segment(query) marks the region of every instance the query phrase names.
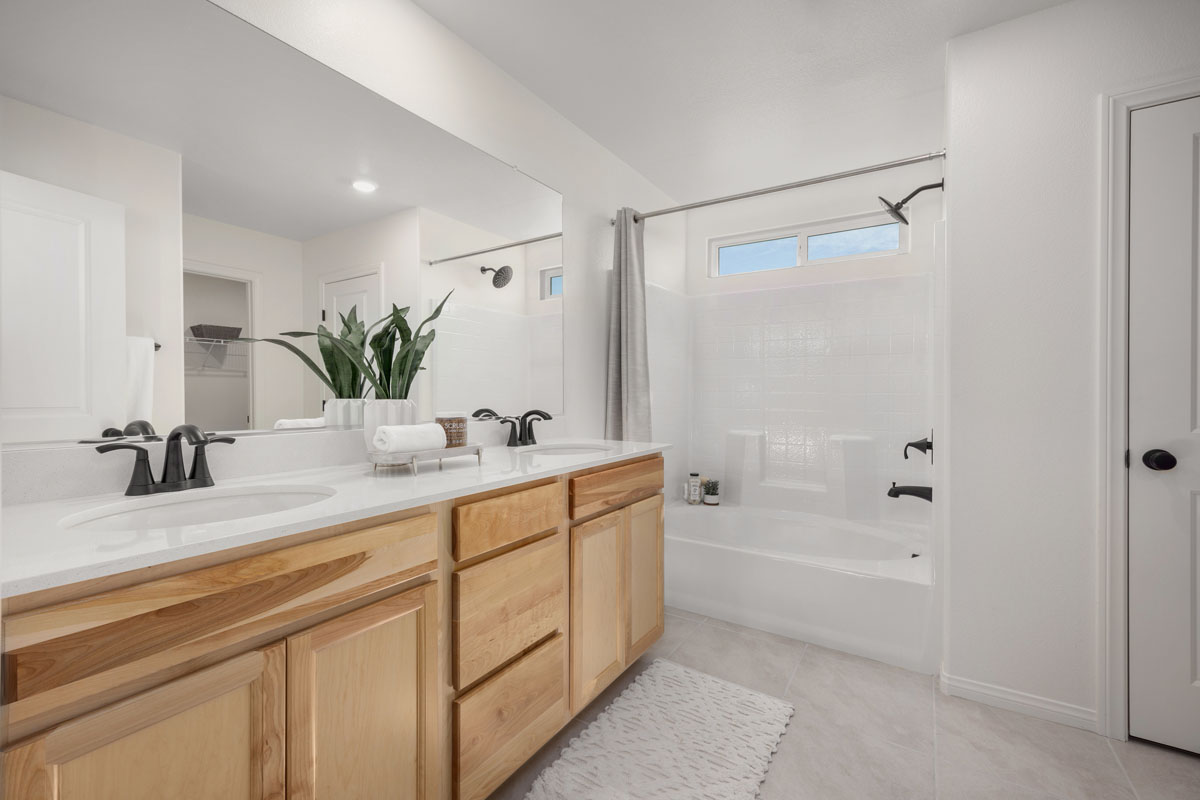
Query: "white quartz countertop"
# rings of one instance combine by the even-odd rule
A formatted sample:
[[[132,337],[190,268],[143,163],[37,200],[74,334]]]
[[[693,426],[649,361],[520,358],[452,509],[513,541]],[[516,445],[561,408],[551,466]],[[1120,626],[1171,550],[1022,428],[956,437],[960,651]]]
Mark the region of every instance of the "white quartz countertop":
[[[0,596],[9,597],[215,552],[383,514],[655,453],[670,448],[665,444],[591,440],[585,443],[611,448],[604,452],[581,454],[526,452],[521,448],[491,447],[484,449],[482,465],[471,456],[446,459],[440,472],[436,462],[422,463],[415,477],[407,467],[374,468],[371,463],[282,473],[223,481],[218,474],[216,487],[130,499],[120,493],[9,506],[0,509]],[[107,531],[65,526],[62,520],[83,515],[109,504],[158,500],[168,496],[200,500],[204,495],[239,487],[256,488],[272,486],[308,486],[334,490],[332,495],[311,505],[233,520],[165,528],[152,527]]]

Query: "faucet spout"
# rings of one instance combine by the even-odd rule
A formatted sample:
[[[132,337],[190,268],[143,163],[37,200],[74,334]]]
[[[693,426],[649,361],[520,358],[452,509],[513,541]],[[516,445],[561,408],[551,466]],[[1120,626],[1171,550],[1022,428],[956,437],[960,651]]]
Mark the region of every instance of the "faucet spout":
[[[899,486],[894,481],[891,487],[887,491],[888,497],[894,498],[898,498],[902,496],[910,496],[917,497],[932,502],[932,497],[933,491],[932,487],[907,485]]]

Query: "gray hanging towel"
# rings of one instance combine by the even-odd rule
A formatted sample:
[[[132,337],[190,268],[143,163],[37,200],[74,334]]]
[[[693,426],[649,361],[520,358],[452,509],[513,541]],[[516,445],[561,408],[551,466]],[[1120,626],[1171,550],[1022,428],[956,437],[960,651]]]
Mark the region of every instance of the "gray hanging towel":
[[[623,207],[617,212],[615,221],[614,260],[610,288],[607,391],[605,437],[612,440],[651,441],[651,409],[646,324],[643,221],[634,221],[635,210]]]

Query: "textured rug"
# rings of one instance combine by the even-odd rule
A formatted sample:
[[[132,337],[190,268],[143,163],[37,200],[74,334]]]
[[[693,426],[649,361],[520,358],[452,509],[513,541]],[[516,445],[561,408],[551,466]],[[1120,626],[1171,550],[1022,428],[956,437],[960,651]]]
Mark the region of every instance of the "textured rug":
[[[751,800],[756,796],[772,756],[795,708],[789,703],[658,658],[564,750],[559,759],[540,774],[525,800]]]

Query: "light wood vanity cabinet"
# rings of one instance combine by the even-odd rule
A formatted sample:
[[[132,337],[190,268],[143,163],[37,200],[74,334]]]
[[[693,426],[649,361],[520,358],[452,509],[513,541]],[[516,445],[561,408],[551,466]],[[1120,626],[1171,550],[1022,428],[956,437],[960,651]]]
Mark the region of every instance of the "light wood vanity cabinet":
[[[287,718],[288,796],[292,800],[339,800],[384,798],[431,800],[438,796],[438,730],[436,585],[428,584],[323,623],[287,639]]]
[[[24,800],[368,800],[484,800],[662,634],[662,459],[657,455],[440,503],[434,506],[311,532],[272,543],[10,599],[4,621],[3,797]]]
[[[282,643],[247,653],[108,707],[84,715],[4,753],[4,797],[20,800],[156,800],[187,797],[191,800],[283,800],[285,780],[285,652]]]
[[[571,705],[573,713],[580,711],[621,673],[626,664],[625,631],[622,591],[623,584],[625,511],[618,509],[571,529],[571,625],[573,633],[571,643]]]

